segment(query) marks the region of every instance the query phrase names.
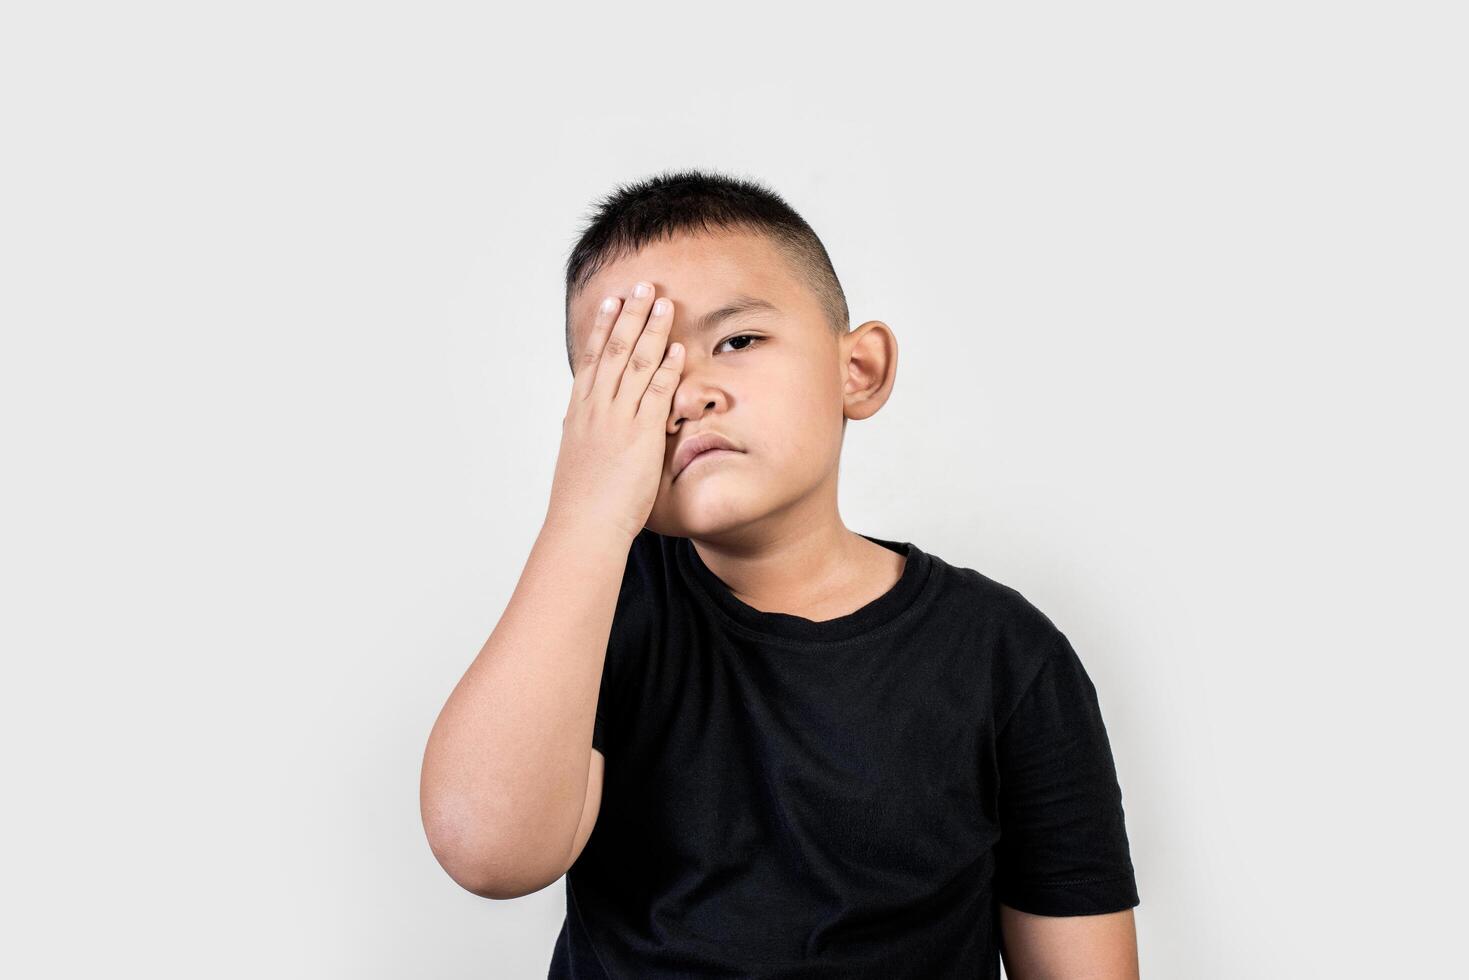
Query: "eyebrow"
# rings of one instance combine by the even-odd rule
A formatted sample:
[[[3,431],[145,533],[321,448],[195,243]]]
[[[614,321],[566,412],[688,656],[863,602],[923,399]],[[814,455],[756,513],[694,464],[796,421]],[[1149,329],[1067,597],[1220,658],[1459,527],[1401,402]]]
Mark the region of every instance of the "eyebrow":
[[[726,320],[756,313],[779,312],[778,308],[768,301],[754,297],[740,295],[721,307],[704,314],[695,321],[694,330],[700,334],[715,329]]]

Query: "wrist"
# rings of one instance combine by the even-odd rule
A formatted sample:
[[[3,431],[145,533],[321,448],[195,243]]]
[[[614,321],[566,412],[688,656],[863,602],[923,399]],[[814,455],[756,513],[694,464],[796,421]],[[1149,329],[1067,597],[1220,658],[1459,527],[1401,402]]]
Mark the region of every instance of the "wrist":
[[[642,529],[632,530],[617,520],[583,510],[571,510],[564,508],[550,508],[542,521],[541,536],[574,541],[582,548],[597,551],[605,550],[608,554],[626,557],[637,534]]]

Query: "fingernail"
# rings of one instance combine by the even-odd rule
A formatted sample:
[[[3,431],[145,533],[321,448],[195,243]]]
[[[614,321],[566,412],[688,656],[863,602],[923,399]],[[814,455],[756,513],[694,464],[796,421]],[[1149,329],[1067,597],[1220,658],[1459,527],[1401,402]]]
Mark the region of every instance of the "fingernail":
[[[614,310],[617,304],[616,298],[612,296],[607,296],[602,302],[600,307],[601,311],[605,313]]]
[[[667,312],[668,302],[664,299],[661,298],[654,303],[653,312],[656,314],[661,315]]]
[[[645,282],[638,282],[635,286],[633,290],[634,295],[638,297],[643,297],[649,294],[651,287]]]

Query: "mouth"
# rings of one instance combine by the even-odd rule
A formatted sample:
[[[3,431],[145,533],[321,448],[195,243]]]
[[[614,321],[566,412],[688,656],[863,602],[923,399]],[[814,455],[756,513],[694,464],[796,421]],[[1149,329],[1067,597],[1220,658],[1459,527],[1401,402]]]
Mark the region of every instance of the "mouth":
[[[728,457],[740,454],[739,451],[721,448],[713,448],[700,452],[692,457],[686,465],[676,474],[671,482],[675,482],[685,473],[703,461],[724,457]]]

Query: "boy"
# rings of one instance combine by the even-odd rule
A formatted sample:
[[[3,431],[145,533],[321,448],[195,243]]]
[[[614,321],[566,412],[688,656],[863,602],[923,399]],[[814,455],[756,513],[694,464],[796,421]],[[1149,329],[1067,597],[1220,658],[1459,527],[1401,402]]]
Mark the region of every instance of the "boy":
[[[890,327],[874,319],[850,331],[844,296],[825,249],[805,221],[773,192],[745,180],[694,171],[656,176],[607,198],[568,259],[566,343],[574,380],[546,520],[504,616],[440,714],[425,753],[421,804],[434,855],[461,886],[492,899],[527,895],[565,875],[567,910],[550,977],[998,977],[1001,955],[1010,977],[1136,977],[1135,888],[1118,782],[1094,687],[1063,632],[1016,591],[914,545],[847,531],[838,512],[837,473],[846,421],[876,414],[896,381],[897,345]]]

